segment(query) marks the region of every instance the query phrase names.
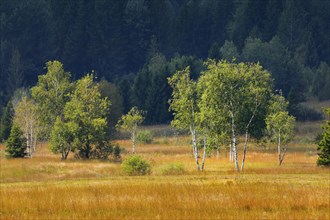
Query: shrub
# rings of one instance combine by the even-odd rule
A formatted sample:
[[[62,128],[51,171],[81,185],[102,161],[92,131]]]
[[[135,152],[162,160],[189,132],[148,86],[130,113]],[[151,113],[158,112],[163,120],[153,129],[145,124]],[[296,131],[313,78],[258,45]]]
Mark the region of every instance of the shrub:
[[[153,137],[152,133],[148,130],[145,130],[138,132],[137,136],[137,140],[142,143],[147,144],[148,144],[152,143],[153,139]]]
[[[160,173],[163,175],[179,175],[184,174],[185,170],[184,169],[184,165],[180,163],[176,164],[170,164],[166,165],[161,168]]]
[[[105,160],[109,159],[109,156],[111,156],[111,158],[115,160],[119,160],[121,157],[121,148],[117,145],[113,146],[111,143],[107,142],[101,142],[91,150],[91,153],[90,158],[93,159],[98,159]]]
[[[151,167],[150,163],[142,158],[141,156],[137,155],[133,155],[123,161],[122,165],[122,169],[125,174],[132,175],[143,175],[150,174],[151,172]]]

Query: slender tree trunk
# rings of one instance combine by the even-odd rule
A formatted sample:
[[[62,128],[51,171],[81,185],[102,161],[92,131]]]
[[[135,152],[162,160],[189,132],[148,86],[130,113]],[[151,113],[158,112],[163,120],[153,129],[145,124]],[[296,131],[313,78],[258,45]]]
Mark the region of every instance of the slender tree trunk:
[[[204,168],[206,155],[206,149],[207,145],[206,140],[206,136],[204,133],[203,143],[203,147],[204,149],[202,163],[202,168],[201,168],[203,172]]]
[[[287,148],[285,147],[283,150],[283,152],[281,158],[279,162],[279,165],[280,167],[284,159]]]
[[[136,131],[134,130],[131,135],[132,145],[132,153],[135,154],[135,148],[136,142],[135,144],[135,139],[136,133],[135,135]]]
[[[194,154],[197,167],[197,170],[200,171],[200,167],[198,157],[198,150],[196,140],[196,133],[195,129],[193,125],[191,125],[190,128],[191,133],[192,137],[192,142],[193,150]]]
[[[241,167],[241,171],[245,170],[244,169],[244,165],[246,154],[247,147],[248,137],[248,130],[246,130],[245,137],[244,147],[242,161]]]
[[[71,151],[71,145],[69,145],[69,146],[66,150],[63,146],[62,151],[62,158],[60,159],[65,160],[66,160],[70,151]]]
[[[238,157],[236,143],[236,130],[235,125],[234,116],[233,112],[229,112],[231,113],[232,123],[231,122],[232,131],[232,138],[233,148],[233,152],[235,167],[237,172],[239,172]]]
[[[241,169],[242,171],[244,170],[244,166],[246,155],[247,148],[248,136],[248,131],[249,127],[252,122],[252,120],[253,120],[259,105],[261,104],[257,102],[256,101],[256,105],[252,115],[247,125],[246,124],[246,129],[245,138],[244,147],[242,161]]]

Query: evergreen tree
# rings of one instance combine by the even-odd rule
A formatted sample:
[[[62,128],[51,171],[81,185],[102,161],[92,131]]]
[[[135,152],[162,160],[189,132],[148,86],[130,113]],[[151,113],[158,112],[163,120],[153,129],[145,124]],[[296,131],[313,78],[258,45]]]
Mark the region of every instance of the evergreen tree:
[[[7,105],[1,119],[0,139],[0,143],[3,140],[7,140],[10,134],[11,128],[12,130],[12,125],[14,113],[13,105],[11,101],[10,100],[7,104]]]
[[[23,157],[25,156],[26,144],[26,140],[23,136],[23,132],[20,130],[19,126],[15,125],[14,125],[11,130],[10,135],[6,143],[6,148],[5,153],[6,151],[6,157],[10,158]]]
[[[318,157],[317,161],[317,165],[319,165],[330,166],[330,120],[326,120],[324,125],[322,126],[323,128],[323,133],[322,138],[317,147],[319,159]],[[324,112],[329,116],[330,116],[330,108],[326,108]]]

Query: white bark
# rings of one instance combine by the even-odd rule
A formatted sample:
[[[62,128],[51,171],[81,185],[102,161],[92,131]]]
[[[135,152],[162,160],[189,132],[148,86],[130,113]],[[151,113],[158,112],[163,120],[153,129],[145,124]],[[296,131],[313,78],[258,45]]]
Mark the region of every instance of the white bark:
[[[233,152],[235,167],[237,172],[239,172],[238,158],[236,142],[236,130],[235,126],[234,115],[232,111],[229,113],[231,113],[231,117],[232,121],[231,125],[232,129],[232,138],[233,148]]]
[[[283,153],[279,162],[280,167],[284,159],[286,151],[287,150],[286,147],[284,147],[283,152]]]
[[[244,169],[244,165],[246,153],[247,148],[248,136],[248,130],[246,130],[245,137],[244,147],[242,160],[241,171],[245,170]]]
[[[245,138],[244,147],[242,161],[241,169],[242,171],[244,170],[244,166],[246,154],[247,149],[248,135],[248,130],[251,123],[255,115],[259,105],[260,105],[260,102],[259,104],[257,100],[255,108],[251,117],[247,125],[246,124],[246,129]]]
[[[198,150],[196,140],[196,131],[194,125],[190,125],[190,129],[192,138],[192,145],[195,159],[197,167],[198,172],[200,169],[200,167],[198,158],[199,154],[198,156]]]
[[[132,146],[132,152],[134,155],[135,151],[136,139],[136,128],[133,128],[133,130],[131,134]]]

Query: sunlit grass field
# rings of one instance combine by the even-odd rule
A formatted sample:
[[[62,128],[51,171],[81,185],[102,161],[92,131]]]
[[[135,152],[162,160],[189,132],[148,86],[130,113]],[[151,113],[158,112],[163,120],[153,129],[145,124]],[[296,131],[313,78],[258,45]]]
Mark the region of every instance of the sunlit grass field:
[[[90,161],[75,160],[72,156],[66,161],[61,161],[59,155],[53,155],[48,148],[47,144],[39,145],[37,155],[31,159],[4,159],[3,146],[1,146],[0,190],[1,196],[0,219],[330,219],[330,172],[329,168],[316,167],[316,147],[312,142],[304,143],[297,140],[289,146],[287,155],[282,166],[278,166],[277,157],[273,146],[260,147],[253,143],[249,145],[244,173],[235,173],[234,164],[229,161],[227,149],[222,149],[219,158],[212,155],[206,159],[205,172],[197,172],[189,143],[189,137],[182,136],[178,138],[159,135],[152,144],[145,145],[139,144],[136,149],[138,153],[151,162],[153,172],[147,176],[128,176],[122,173],[120,163],[94,160]],[[184,173],[176,175],[165,175],[160,171],[169,164],[183,164]],[[123,159],[130,154],[130,142],[126,140],[115,141],[124,148]]]

